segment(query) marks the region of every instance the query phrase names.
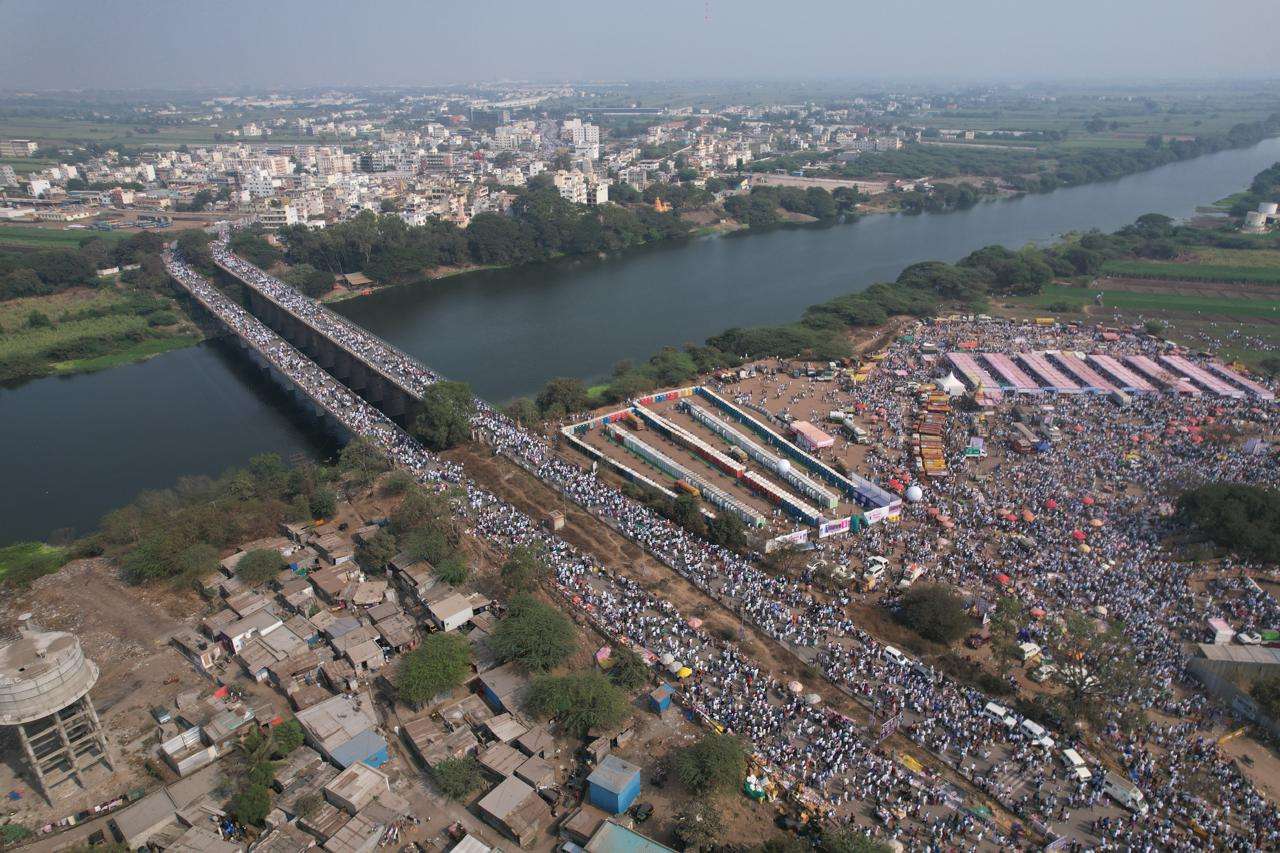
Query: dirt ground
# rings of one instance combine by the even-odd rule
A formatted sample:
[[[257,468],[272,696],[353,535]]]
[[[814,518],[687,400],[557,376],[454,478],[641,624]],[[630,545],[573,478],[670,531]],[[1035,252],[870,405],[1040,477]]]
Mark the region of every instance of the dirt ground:
[[[0,765],[0,793],[18,792],[21,799],[6,801],[21,824],[35,826],[110,799],[134,787],[154,782],[143,769],[138,747],[157,730],[148,710],[157,704],[172,707],[178,692],[210,683],[193,669],[167,641],[172,634],[206,608],[197,595],[164,587],[140,588],[124,586],[106,560],[76,560],[57,573],[37,580],[30,588],[4,602],[0,617],[6,631],[15,631],[19,615],[29,611],[40,628],[71,631],[80,639],[85,655],[99,666],[100,674],[91,696],[114,747],[115,773],[101,769],[91,775],[92,787],[80,791],[72,785],[61,786],[59,799],[50,807],[31,786],[16,738],[2,741],[3,761]]]

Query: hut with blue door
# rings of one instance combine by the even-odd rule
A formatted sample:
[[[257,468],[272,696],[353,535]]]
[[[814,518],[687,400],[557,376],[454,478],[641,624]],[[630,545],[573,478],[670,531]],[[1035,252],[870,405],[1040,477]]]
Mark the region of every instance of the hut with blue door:
[[[591,804],[610,814],[620,814],[627,810],[640,793],[640,768],[614,755],[608,755],[588,777],[588,798]]]
[[[672,700],[674,689],[669,683],[664,683],[649,693],[649,705],[651,710],[655,713],[660,715],[670,707]]]

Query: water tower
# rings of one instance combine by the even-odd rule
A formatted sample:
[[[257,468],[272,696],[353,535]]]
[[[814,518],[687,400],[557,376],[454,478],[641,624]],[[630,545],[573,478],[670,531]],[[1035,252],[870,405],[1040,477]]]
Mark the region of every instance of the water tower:
[[[85,788],[84,773],[99,764],[112,768],[106,740],[88,692],[98,679],[99,667],[84,657],[79,641],[74,635],[64,632],[39,630],[32,625],[30,614],[23,614],[19,635],[0,642],[0,726],[16,729],[27,760],[46,798],[52,802],[54,789],[71,780]]]

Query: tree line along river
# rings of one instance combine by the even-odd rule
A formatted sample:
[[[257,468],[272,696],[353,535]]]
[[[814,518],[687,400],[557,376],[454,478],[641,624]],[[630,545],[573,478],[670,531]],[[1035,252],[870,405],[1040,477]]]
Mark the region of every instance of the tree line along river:
[[[480,396],[496,401],[533,392],[551,376],[601,377],[621,358],[643,359],[664,346],[700,341],[727,328],[796,320],[806,306],[895,277],[904,266],[923,259],[954,260],[986,244],[1017,246],[1092,227],[1111,231],[1149,211],[1185,218],[1199,206],[1243,188],[1257,172],[1280,159],[1280,139],[1270,139],[1249,148],[1220,152],[1111,181],[1007,200],[941,214],[871,216],[849,224],[704,238],[654,247],[603,260],[576,258],[511,269],[479,272],[422,285],[391,289],[337,305],[337,310],[452,378],[468,381]],[[184,475],[217,473],[262,452],[323,457],[336,448],[293,409],[287,397],[246,365],[232,347],[215,341],[100,373],[42,379],[0,391],[0,544],[45,536],[62,527],[86,533],[106,511],[125,504],[143,490],[168,487]]]

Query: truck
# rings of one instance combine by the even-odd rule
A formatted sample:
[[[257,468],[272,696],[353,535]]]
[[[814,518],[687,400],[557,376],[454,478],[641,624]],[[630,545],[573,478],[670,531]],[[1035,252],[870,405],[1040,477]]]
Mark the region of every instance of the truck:
[[[1232,641],[1236,633],[1224,619],[1215,617],[1207,620],[1206,625],[1208,642],[1215,645],[1228,644]]]

